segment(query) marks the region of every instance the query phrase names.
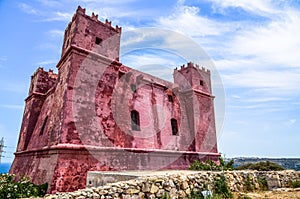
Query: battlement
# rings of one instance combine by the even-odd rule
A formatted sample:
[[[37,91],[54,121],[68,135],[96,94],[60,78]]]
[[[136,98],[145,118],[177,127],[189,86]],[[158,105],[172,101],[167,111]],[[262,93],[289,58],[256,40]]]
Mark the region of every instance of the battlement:
[[[48,92],[55,84],[58,77],[58,74],[54,73],[53,70],[49,69],[49,71],[46,71],[42,68],[44,67],[39,67],[34,73],[31,77],[31,84],[29,92],[29,96],[30,95],[33,93],[40,93],[44,94]]]
[[[178,69],[176,66],[175,70],[181,71],[182,70],[188,68],[195,68],[202,72],[204,72],[210,74],[210,70],[205,68],[205,67],[202,66],[201,68],[199,65],[192,62],[188,62],[187,65],[183,64],[182,67],[181,65],[179,70]]]
[[[107,19],[105,21],[105,23],[104,23],[98,19],[98,14],[95,14],[93,11],[91,16],[90,16],[86,14],[86,9],[81,7],[82,6],[78,6],[78,7],[75,14],[74,15],[72,21],[73,21],[76,16],[76,14],[80,14],[93,20],[94,21],[95,21],[110,28],[115,30],[116,32],[121,33],[122,29],[122,27],[120,27],[117,25],[114,27],[112,27],[112,22]]]
[[[58,75],[59,74],[53,73],[55,72],[51,69],[48,70],[50,71],[45,71],[43,67],[38,67],[38,69],[33,73],[34,74],[30,77],[33,78],[39,74],[41,73],[46,74],[47,74],[49,78],[57,79]]]
[[[78,47],[85,50],[94,52],[98,54],[106,57],[112,60],[116,60],[119,56],[120,42],[120,37],[122,28],[117,25],[114,27],[112,26],[112,22],[107,19],[103,22],[98,19],[98,14],[92,12],[91,16],[86,14],[86,10],[79,6],[78,6],[77,10],[68,26],[65,31],[63,44],[62,49],[62,58],[68,50],[74,46]]]

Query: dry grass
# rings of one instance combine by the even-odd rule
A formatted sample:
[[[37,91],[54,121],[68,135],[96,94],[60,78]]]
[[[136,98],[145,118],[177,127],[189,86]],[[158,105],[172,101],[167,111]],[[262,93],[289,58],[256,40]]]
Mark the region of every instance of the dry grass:
[[[246,198],[243,196],[247,196],[252,199],[300,199],[300,189],[284,189],[282,190],[268,191],[249,193],[234,193],[234,198],[237,199],[242,199]]]

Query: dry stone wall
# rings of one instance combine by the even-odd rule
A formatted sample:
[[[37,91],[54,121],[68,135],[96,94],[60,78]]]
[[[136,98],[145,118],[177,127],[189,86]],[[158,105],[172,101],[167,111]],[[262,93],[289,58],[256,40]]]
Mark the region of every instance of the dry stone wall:
[[[54,195],[48,195],[44,197],[47,199],[83,199],[87,198],[94,199],[146,199],[161,198],[167,194],[173,199],[180,198],[187,198],[191,193],[209,189],[212,189],[214,182],[220,178],[223,172],[217,172],[203,171],[193,174],[185,174],[183,170],[181,173],[170,175],[141,177],[127,181],[118,182],[105,185],[105,186],[89,188],[70,193],[57,193]],[[289,170],[285,171],[270,171],[266,172],[258,171],[225,171],[224,174],[227,180],[227,184],[232,192],[248,191],[250,185],[253,190],[260,190],[260,180],[265,179],[267,183],[268,189],[280,188],[289,186],[289,182],[292,181],[300,180],[300,172]]]

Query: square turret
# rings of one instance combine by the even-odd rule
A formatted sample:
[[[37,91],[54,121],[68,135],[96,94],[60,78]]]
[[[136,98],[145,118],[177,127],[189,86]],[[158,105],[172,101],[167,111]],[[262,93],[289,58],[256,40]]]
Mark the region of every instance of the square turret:
[[[119,60],[120,39],[121,31],[121,27],[116,26],[115,28],[111,26],[111,22],[106,19],[104,23],[98,20],[98,16],[93,13],[91,17],[85,14],[85,10],[79,6],[71,21],[65,31],[64,40],[62,50],[62,55],[63,57],[71,45],[80,48],[102,55],[110,59],[115,60]]]

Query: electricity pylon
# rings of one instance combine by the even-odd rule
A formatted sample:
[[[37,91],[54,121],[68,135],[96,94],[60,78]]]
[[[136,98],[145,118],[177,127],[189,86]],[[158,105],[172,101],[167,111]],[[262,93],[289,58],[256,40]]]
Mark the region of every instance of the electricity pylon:
[[[0,165],[1,163],[1,158],[3,157],[2,154],[4,152],[3,147],[4,149],[4,139],[2,136],[2,139],[0,141]]]

